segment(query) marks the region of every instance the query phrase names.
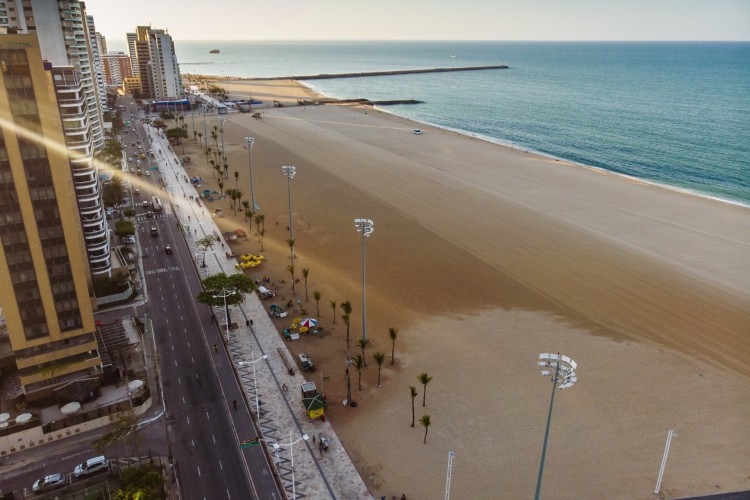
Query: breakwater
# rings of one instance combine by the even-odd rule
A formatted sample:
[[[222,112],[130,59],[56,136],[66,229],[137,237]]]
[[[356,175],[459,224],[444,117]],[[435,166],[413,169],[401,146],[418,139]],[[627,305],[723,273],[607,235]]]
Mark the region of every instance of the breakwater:
[[[306,75],[298,75],[279,77],[251,78],[247,78],[247,80],[311,80],[330,79],[351,78],[381,76],[404,75],[411,74],[434,73],[472,71],[508,69],[508,65],[492,65],[488,66],[449,67],[421,69],[401,70],[379,71],[349,73]]]

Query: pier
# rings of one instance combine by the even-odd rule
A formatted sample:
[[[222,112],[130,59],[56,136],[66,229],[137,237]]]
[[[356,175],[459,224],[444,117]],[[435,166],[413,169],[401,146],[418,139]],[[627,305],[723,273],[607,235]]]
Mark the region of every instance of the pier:
[[[303,75],[288,76],[282,77],[248,78],[246,80],[314,80],[327,79],[350,78],[400,75],[430,73],[458,72],[465,71],[475,71],[488,70],[509,69],[508,65],[493,65],[489,66],[450,67],[420,69],[380,71],[366,72],[331,74]]]

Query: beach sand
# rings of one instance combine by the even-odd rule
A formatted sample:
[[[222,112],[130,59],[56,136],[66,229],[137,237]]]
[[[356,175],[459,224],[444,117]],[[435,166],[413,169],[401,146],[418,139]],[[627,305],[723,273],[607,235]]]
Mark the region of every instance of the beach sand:
[[[404,120],[376,110],[344,106],[296,106],[296,99],[314,96],[310,90],[289,81],[220,82],[233,96],[285,102],[289,108],[260,107],[262,120],[243,114],[228,115],[224,139],[231,172],[239,171],[239,187],[249,201],[248,157],[244,136],[256,137],[252,158],[255,198],[266,216],[263,252],[268,261],[248,275],[272,277],[280,304],[292,298],[289,273],[287,180],[280,166],[295,165],[298,173],[291,182],[297,277],[308,267],[308,302],[303,281],[296,286],[296,298],[309,315],[318,315],[311,291],[319,289],[322,335],[290,343],[292,351],[311,353],[318,369],[308,377],[322,387],[331,403],[328,416],[374,494],[426,500],[443,496],[448,452],[455,451],[451,493],[454,498],[529,498],[535,489],[551,387],[536,365],[539,352],[562,352],[579,362],[577,385],[557,393],[544,475],[543,493],[546,498],[652,498],[668,428],[676,430],[661,492],[668,498],[749,489],[750,438],[747,431],[750,420],[750,209],[678,192]],[[351,387],[358,408],[344,408],[338,403],[346,397],[345,368],[346,330],[337,307],[335,325],[329,301],[352,301],[351,354],[362,333],[361,273],[362,243],[352,224],[357,216],[375,220],[375,233],[366,241],[368,367],[362,372],[362,392],[358,390],[357,371],[352,368]],[[223,230],[249,227],[241,215],[232,216],[227,199],[208,204],[209,208],[224,208],[225,217],[217,219]],[[409,385],[417,387],[416,417],[431,416],[426,445],[419,421],[412,429]],[[194,154],[189,172],[211,179],[205,156]],[[260,252],[260,242],[255,238],[233,245],[235,253]],[[372,352],[386,353],[380,388],[376,386],[378,372]],[[392,365],[388,327],[397,327],[396,365]],[[419,372],[432,374],[423,409]],[[224,187],[234,188],[233,172]]]

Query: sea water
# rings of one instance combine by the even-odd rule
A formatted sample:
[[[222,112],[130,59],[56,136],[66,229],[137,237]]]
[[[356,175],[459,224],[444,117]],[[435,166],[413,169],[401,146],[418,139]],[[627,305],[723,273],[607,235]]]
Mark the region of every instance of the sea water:
[[[444,67],[507,64],[511,69],[467,72],[421,74],[308,81],[308,85],[326,95],[339,98],[418,99],[424,104],[389,106],[385,109],[401,116],[482,137],[507,145],[750,206],[750,42],[269,42],[189,42],[177,40],[176,49],[182,72],[241,77],[261,77]],[[210,49],[220,49],[220,54],[209,54]]]

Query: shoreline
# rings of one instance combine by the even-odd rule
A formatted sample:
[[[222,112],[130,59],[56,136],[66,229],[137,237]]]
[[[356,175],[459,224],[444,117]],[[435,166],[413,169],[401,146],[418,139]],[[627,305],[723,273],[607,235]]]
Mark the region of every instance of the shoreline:
[[[547,153],[521,147],[520,145],[497,138],[464,130],[418,120],[397,114],[384,107],[375,105],[374,109],[413,123],[437,128],[473,139],[480,140],[512,149],[520,153],[533,154],[553,160],[607,174],[615,175],[634,182],[638,182],[676,192],[744,208],[750,208],[750,201],[745,202],[738,200],[725,198],[715,195],[639,177],[632,175],[613,171],[603,167],[585,164]],[[188,74],[192,76],[208,80],[214,79],[217,83],[246,82],[250,83],[257,82],[281,80],[281,77],[272,78],[239,77],[229,76],[225,77],[201,74]],[[289,79],[316,94],[320,99],[338,99],[338,98],[327,95],[313,85],[308,83],[304,80]]]

